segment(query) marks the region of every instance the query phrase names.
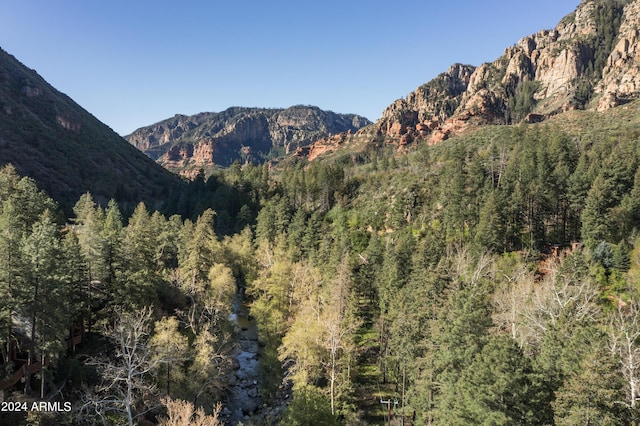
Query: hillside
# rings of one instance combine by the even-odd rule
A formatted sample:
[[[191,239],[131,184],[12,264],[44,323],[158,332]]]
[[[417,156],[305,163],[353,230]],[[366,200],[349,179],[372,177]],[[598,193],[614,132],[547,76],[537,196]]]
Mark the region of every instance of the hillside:
[[[523,38],[505,50],[503,55],[493,61],[478,65],[453,64],[449,69],[388,106],[374,126],[364,129],[355,137],[337,136],[320,140],[313,145],[298,152],[299,156],[313,159],[326,152],[339,151],[342,145],[351,146],[364,142],[375,143],[381,139],[400,147],[423,142],[434,144],[484,125],[543,121],[557,115],[576,110],[604,111],[637,99],[640,95],[640,86],[638,30],[640,23],[640,0],[584,0],[573,13],[563,18],[554,29],[541,31]]]
[[[269,109],[233,107],[219,113],[206,112],[190,116],[178,115],[150,126],[139,129],[125,138],[132,144],[168,169],[188,175],[195,173],[201,168],[210,170],[215,166],[228,166],[237,160],[242,162],[253,161],[262,162],[267,156],[288,154],[320,138],[339,133],[354,132],[372,123],[366,118],[351,114],[338,114],[315,107],[298,105],[285,109]]]
[[[499,65],[457,66],[388,108],[381,120],[356,132],[332,134],[308,146],[302,128],[308,116],[324,112],[307,106],[274,111],[242,108],[169,119],[139,134],[138,147],[184,172],[217,165],[218,154],[245,161],[270,153],[295,153],[277,164],[231,164],[184,184],[166,216],[140,204],[126,221],[115,203],[105,208],[86,195],[78,203],[73,227],[44,214],[52,203],[8,167],[0,170],[0,340],[0,390],[3,401],[70,403],[70,410],[6,412],[2,424],[75,424],[374,425],[627,425],[640,423],[640,143],[640,100],[636,91],[635,39],[631,35],[637,2],[585,1],[557,26],[556,50],[546,50],[543,32],[531,38],[530,69],[511,85],[512,73],[476,73]],[[13,89],[1,98],[2,117],[13,117],[14,133],[30,130],[39,137],[34,143],[49,156],[71,156],[83,167],[90,163],[78,146],[57,141],[59,135],[80,133],[93,122],[33,73]],[[271,131],[269,114],[279,117],[280,141],[275,148],[259,129]],[[111,151],[129,155],[136,148],[114,138]],[[593,59],[571,67],[565,60],[578,51]],[[151,188],[160,166],[144,158]],[[137,167],[117,155],[110,167]],[[509,70],[507,55],[495,62]],[[573,68],[583,74],[562,80]],[[25,158],[37,151],[26,143]]]
[[[12,163],[20,174],[32,177],[40,187],[68,210],[84,192],[90,191],[96,200],[105,204],[111,197],[132,204],[142,200],[157,206],[170,190],[180,185],[180,180],[157,165],[68,97],[51,86],[33,70],[29,69],[5,51],[0,50],[0,164]]]
[[[516,123],[522,121],[539,121],[566,111],[580,109],[604,110],[624,103],[640,95],[640,75],[637,68],[637,28],[640,21],[640,1],[609,1],[591,0],[582,2],[573,13],[567,16],[552,30],[544,30],[521,39],[514,45],[507,48],[502,56],[492,62],[476,66],[456,64],[402,99],[397,100],[386,109],[376,126],[379,132],[395,138],[427,138],[429,142],[436,143],[472,125]]]
[[[471,125],[515,123],[523,120],[538,121],[563,112],[578,109],[606,110],[637,98],[640,93],[640,74],[637,67],[640,57],[635,57],[638,49],[637,28],[640,18],[640,1],[595,1],[582,1],[574,13],[567,16],[552,30],[544,30],[523,38],[514,45],[506,48],[504,54],[494,61],[477,66],[457,64],[403,98],[396,101],[386,109],[377,125],[378,131],[393,137],[426,137],[434,144]]]

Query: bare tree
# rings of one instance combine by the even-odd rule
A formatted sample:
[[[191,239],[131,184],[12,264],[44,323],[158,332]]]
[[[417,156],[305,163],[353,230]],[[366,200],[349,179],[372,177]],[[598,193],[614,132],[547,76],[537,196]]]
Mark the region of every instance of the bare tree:
[[[331,413],[335,414],[336,387],[340,373],[340,365],[342,361],[341,357],[351,349],[350,341],[353,334],[359,326],[359,322],[354,318],[345,318],[339,311],[339,306],[331,305],[326,308],[321,320],[324,336],[323,347],[327,350],[329,357],[324,364],[328,371],[330,388]]]
[[[518,341],[521,347],[529,339],[523,323],[523,315],[522,310],[532,292],[532,288],[536,285],[533,274],[526,263],[522,262],[514,270],[507,274],[502,271],[496,271],[498,285],[492,296],[493,313],[492,317],[497,329],[502,332],[508,332],[514,340]]]
[[[460,283],[465,282],[475,287],[483,278],[491,278],[492,272],[491,267],[493,263],[493,256],[488,252],[484,252],[477,256],[473,254],[468,246],[464,245],[456,245],[448,250],[447,257],[451,262],[448,271],[451,279]]]
[[[597,286],[587,272],[579,270],[581,265],[573,266],[581,260],[569,257],[563,261],[572,263],[568,265],[562,264],[558,268],[555,264],[540,282],[530,285],[529,299],[522,309],[522,314],[526,328],[525,333],[528,337],[529,343],[534,345],[538,343],[547,329],[554,327],[561,317],[569,319],[571,323],[587,323],[596,319],[599,311],[597,300],[599,294]]]
[[[170,398],[164,398],[162,402],[165,406],[167,410],[167,417],[161,417],[158,426],[221,426],[222,424],[219,419],[219,415],[222,407],[219,401],[216,405],[213,415],[205,415],[203,408],[194,409],[194,405],[190,402],[179,400],[174,400]]]
[[[626,404],[632,411],[633,415],[636,415],[637,402],[640,392],[640,344],[638,343],[640,338],[640,306],[637,301],[633,301],[626,305],[622,303],[618,304],[617,310],[612,317],[608,326],[608,330],[610,339],[610,348],[613,353],[619,356],[621,369],[627,385],[626,387],[627,399]]]
[[[352,313],[348,307],[351,294],[348,258],[344,256],[338,268],[336,276],[333,281],[334,286],[320,318],[324,336],[324,347],[330,357],[325,364],[329,375],[331,407],[331,412],[335,415],[336,386],[340,374],[341,364],[345,364],[345,360],[342,359],[343,355],[353,351],[352,342],[353,335],[360,326],[360,321]],[[349,368],[347,360],[347,368]]]
[[[102,378],[101,384],[85,397],[85,402],[81,410],[85,417],[93,417],[97,416],[104,420],[110,414],[116,413],[125,417],[128,425],[133,426],[135,419],[140,417],[154,407],[150,400],[155,394],[156,389],[150,377],[157,368],[164,360],[160,357],[154,357],[151,350],[147,346],[149,335],[149,325],[152,312],[151,308],[144,308],[140,312],[132,313],[119,311],[118,319],[113,328],[108,334],[114,346],[114,356],[110,358],[93,358],[88,363],[95,366]]]

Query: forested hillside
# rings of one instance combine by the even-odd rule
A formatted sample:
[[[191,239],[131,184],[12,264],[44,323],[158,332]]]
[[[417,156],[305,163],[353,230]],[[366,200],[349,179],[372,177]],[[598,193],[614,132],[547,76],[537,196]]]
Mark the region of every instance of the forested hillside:
[[[90,190],[103,206],[112,198],[117,198],[121,205],[131,211],[142,200],[159,208],[171,194],[178,196],[182,186],[179,178],[164,170],[144,155],[129,145],[126,141],[67,96],[55,89],[33,70],[28,68],[8,53],[0,48],[0,166],[10,163],[23,175],[29,176],[61,204],[67,214],[71,214],[71,207],[82,193]]]
[[[213,228],[216,212],[206,208],[195,222],[150,211],[141,202],[127,221],[113,199],[105,209],[96,204],[89,192],[81,197],[74,208],[75,217],[67,223],[54,201],[36,187],[32,179],[19,176],[11,165],[0,169],[0,327],[2,331],[2,378],[0,388],[11,405],[1,414],[2,424],[138,424],[146,417],[170,425],[179,415],[190,417],[196,405],[194,421],[211,423],[219,411],[217,403],[229,401],[225,396],[232,376],[233,329],[229,321],[234,295],[251,275],[253,246],[249,228],[230,237],[218,239]],[[41,401],[59,401],[61,406],[42,410],[33,409],[31,403]],[[195,181],[192,192],[204,191]],[[61,400],[73,405],[64,410]],[[209,183],[209,194],[214,185],[213,177]],[[244,219],[252,220],[249,210]]]
[[[5,424],[141,424],[142,420],[167,425],[188,417],[191,424],[381,424],[437,424],[629,424],[636,421],[640,362],[638,215],[640,199],[639,150],[637,128],[640,106],[636,102],[604,113],[580,112],[541,124],[489,127],[435,146],[421,145],[408,154],[383,143],[310,163],[296,158],[271,173],[265,166],[235,167],[190,184],[183,201],[197,200],[193,217],[165,216],[140,204],[128,219],[113,202],[103,209],[87,193],[78,200],[72,220],[66,221],[53,201],[9,166],[0,171],[0,277],[5,401],[53,401],[73,403],[69,410],[11,412]],[[237,305],[245,304],[258,332],[259,354],[252,361],[261,371],[255,385],[245,382],[241,358],[248,355],[238,336],[248,325],[236,319]],[[22,380],[6,386],[17,372],[26,372]]]
[[[226,169],[193,170],[193,180],[184,182],[160,169],[21,64],[0,51],[1,115],[0,154],[6,153],[0,171],[0,424],[5,425],[495,425],[637,425],[640,420],[640,109],[636,53],[640,0],[586,0],[555,29],[525,38],[495,62],[476,67],[458,65],[387,109],[377,124],[354,134],[333,135],[293,155],[265,164],[232,162]]]
[[[637,317],[637,260],[638,144],[633,129],[638,106],[601,115],[580,112],[545,125],[496,126],[432,147],[422,146],[410,155],[393,155],[391,146],[336,158],[334,166],[297,164],[282,172],[282,199],[266,202],[257,219],[256,239],[268,242],[285,257],[264,280],[258,279],[251,288],[256,298],[252,309],[272,345],[265,346],[265,358],[283,360],[294,383],[294,399],[285,424],[310,424],[299,416],[315,397],[324,401],[325,416],[331,412],[348,425],[360,422],[382,423],[387,407],[379,400],[397,402],[392,417],[413,424],[628,424],[636,419]],[[305,279],[281,279],[279,287],[272,278],[284,268],[294,278],[302,267]]]

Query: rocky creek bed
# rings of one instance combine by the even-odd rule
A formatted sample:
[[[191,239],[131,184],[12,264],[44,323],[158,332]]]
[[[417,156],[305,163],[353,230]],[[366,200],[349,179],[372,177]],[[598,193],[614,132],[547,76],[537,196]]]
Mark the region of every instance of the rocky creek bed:
[[[222,411],[226,425],[236,425],[259,411],[262,407],[262,402],[260,398],[260,373],[259,366],[260,350],[255,319],[250,316],[249,309],[244,303],[243,291],[239,291],[233,303],[233,310],[230,318],[236,328],[236,338],[237,348],[234,354],[234,374],[232,378],[228,404]]]

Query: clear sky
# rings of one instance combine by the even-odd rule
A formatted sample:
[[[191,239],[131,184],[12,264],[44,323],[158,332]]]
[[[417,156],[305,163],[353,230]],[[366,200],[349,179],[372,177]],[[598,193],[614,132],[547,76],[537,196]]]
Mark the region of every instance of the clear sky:
[[[0,0],[0,46],[119,133],[123,135],[176,114],[193,114],[205,111],[221,111],[231,106],[268,107],[286,107],[297,104],[315,105],[336,112],[361,114],[372,120],[379,118],[384,108],[457,62],[475,65],[495,60],[504,50],[524,36],[555,26],[563,16],[575,10],[580,0],[431,0],[353,0],[259,0],[182,0]]]

